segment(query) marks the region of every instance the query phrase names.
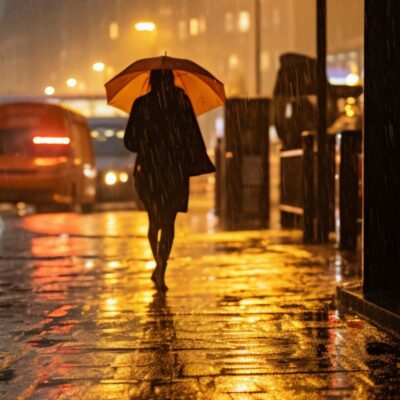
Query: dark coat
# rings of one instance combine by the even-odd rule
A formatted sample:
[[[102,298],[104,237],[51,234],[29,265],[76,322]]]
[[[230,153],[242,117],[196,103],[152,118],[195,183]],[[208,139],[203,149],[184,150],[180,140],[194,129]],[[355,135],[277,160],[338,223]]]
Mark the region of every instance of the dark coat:
[[[153,90],[148,94],[139,98],[134,102],[124,136],[125,147],[130,151],[138,153],[134,170],[135,182],[138,193],[148,211],[151,208],[187,212],[189,189],[189,177],[216,171],[207,154],[206,149],[190,100],[182,90],[174,87],[167,90]]]

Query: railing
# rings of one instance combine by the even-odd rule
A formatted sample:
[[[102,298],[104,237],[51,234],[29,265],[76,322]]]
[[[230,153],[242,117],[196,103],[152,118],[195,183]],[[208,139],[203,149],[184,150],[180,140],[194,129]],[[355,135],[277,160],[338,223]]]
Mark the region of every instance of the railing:
[[[330,231],[336,231],[339,247],[343,249],[352,249],[356,248],[358,230],[357,225],[360,219],[361,212],[360,191],[360,171],[361,131],[345,131],[329,136],[328,145],[328,163],[329,169],[326,175],[330,194],[327,212],[329,213]],[[316,211],[317,197],[315,136],[314,132],[302,132],[302,148],[284,151],[281,152],[281,224],[283,228],[302,228],[304,243],[313,243],[316,239]]]

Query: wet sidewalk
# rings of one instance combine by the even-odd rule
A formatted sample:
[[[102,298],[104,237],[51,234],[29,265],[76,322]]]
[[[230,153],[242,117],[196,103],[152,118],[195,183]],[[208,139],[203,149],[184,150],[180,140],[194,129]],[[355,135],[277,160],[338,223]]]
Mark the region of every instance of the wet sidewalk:
[[[300,233],[271,231],[226,233],[215,231],[211,215],[202,210],[187,217],[179,216],[176,241],[167,274],[168,293],[165,297],[156,293],[149,278],[154,266],[146,237],[147,218],[144,213],[124,211],[81,216],[73,214],[33,215],[22,219],[10,218],[2,221],[0,268],[0,399],[8,399],[282,399],[400,399],[400,344],[367,323],[353,316],[340,316],[336,308],[335,293],[337,283],[357,276],[357,260],[349,260],[334,250],[300,246]]]

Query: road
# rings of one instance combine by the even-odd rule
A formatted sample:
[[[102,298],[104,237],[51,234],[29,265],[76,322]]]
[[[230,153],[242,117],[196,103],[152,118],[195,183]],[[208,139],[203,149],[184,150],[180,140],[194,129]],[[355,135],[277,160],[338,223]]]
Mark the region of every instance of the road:
[[[168,294],[164,297],[154,290],[149,276],[154,265],[146,238],[147,222],[145,213],[132,211],[106,211],[84,216],[72,213],[0,217],[0,399],[219,399],[394,399],[400,397],[400,344],[384,333],[352,315],[340,315],[335,304],[335,290],[338,282],[353,279],[358,273],[357,260],[330,248],[300,245],[300,233],[279,231],[228,232],[218,231],[216,221],[203,202],[193,200],[190,215],[180,215],[177,222],[177,236],[167,273]]]

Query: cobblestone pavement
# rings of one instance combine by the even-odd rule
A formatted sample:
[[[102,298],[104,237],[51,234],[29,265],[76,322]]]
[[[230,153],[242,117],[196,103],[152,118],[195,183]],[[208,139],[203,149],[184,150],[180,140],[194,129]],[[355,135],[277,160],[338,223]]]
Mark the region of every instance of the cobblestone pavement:
[[[0,399],[8,399],[308,399],[400,399],[400,344],[367,323],[353,316],[340,316],[335,306],[335,287],[339,281],[353,279],[356,273],[355,263],[332,249],[300,246],[300,233],[271,231],[257,232],[214,232],[212,216],[203,212],[178,217],[177,237],[166,276],[170,289],[166,296],[157,295],[149,278],[154,265],[146,238],[147,220],[144,213],[128,211],[110,211],[91,215],[63,214],[33,215],[23,218],[0,218]]]

